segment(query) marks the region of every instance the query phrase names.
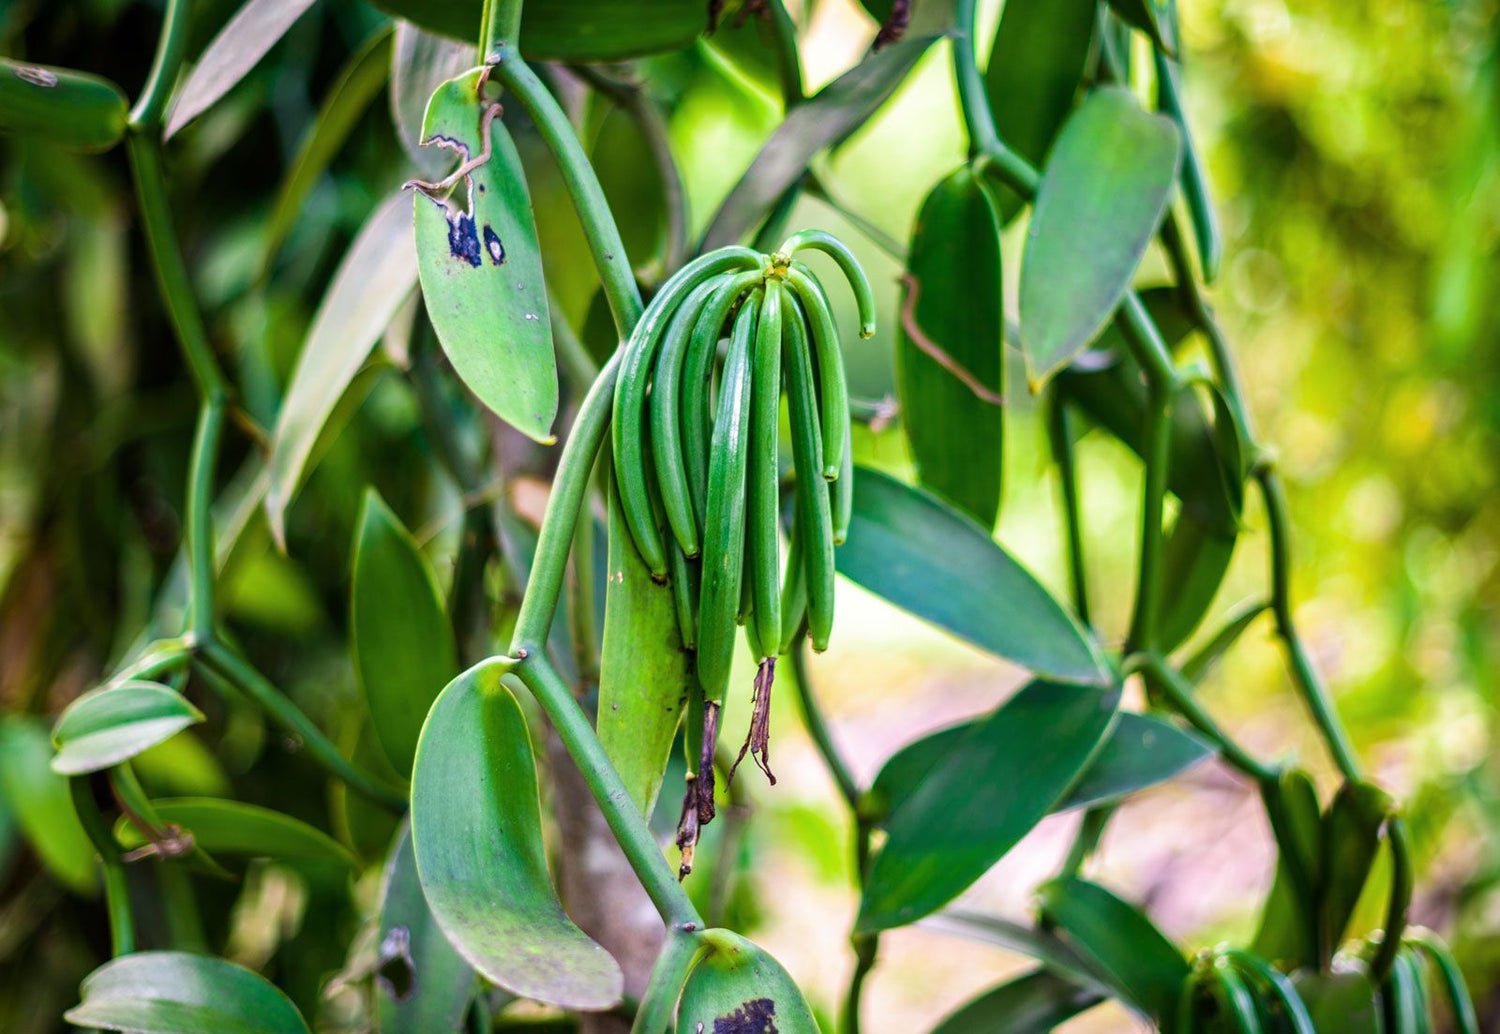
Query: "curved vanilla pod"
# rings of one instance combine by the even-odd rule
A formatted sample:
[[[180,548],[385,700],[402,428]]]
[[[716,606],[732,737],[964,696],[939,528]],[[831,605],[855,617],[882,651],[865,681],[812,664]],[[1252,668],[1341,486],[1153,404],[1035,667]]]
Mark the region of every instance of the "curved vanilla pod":
[[[852,477],[845,476],[829,487],[815,473],[822,450],[822,432],[818,421],[812,363],[804,310],[789,294],[783,339],[783,348],[793,460],[797,475],[794,504],[805,577],[804,587],[810,639],[815,650],[826,650],[833,621],[835,527],[831,510],[830,491],[835,499],[847,485],[852,485]]]

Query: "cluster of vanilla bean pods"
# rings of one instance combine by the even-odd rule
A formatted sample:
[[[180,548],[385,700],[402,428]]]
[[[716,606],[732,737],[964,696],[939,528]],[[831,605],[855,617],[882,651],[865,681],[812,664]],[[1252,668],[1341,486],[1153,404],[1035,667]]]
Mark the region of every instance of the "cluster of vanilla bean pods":
[[[697,684],[689,695],[687,734],[688,783],[678,835],[683,875],[690,870],[699,828],[714,817],[713,761],[721,708],[727,692],[737,625],[743,627],[757,666],[751,724],[735,765],[749,752],[770,779],[767,734],[776,658],[805,627],[815,649],[826,649],[833,619],[834,549],[848,531],[852,494],[849,406],[842,356],[828,296],[812,271],[795,257],[803,250],[821,250],[835,261],[854,290],[864,338],[874,333],[874,304],[869,282],[848,247],[824,231],[806,231],[792,236],[771,256],[743,247],[725,247],[692,261],[668,281],[652,301],[626,344],[615,392],[611,446],[621,511],[640,556],[656,581],[672,585],[683,645],[696,657]],[[784,390],[790,427],[792,512],[784,579],[781,560],[781,398]]]

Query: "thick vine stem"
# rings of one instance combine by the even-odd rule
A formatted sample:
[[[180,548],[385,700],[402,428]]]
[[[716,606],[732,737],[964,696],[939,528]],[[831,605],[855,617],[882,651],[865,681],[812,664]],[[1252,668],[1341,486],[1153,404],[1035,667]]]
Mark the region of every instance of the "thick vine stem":
[[[110,927],[112,955],[116,957],[133,952],[136,945],[135,925],[130,905],[127,881],[119,847],[94,798],[89,776],[74,776],[69,779],[69,790],[74,810],[91,844],[100,857],[103,873],[106,908]]]
[[[167,0],[166,8],[153,63],[140,96],[128,116],[128,125],[132,131],[154,133],[159,128],[169,96],[181,66],[188,28],[189,17],[187,0]]]
[[[1170,463],[1172,386],[1156,379],[1148,379],[1145,470],[1141,519],[1140,569],[1138,573],[1136,601],[1127,646],[1128,651],[1155,649],[1156,644],[1156,624],[1162,590],[1164,542],[1164,507]]]
[[[650,980],[642,997],[631,1027],[631,1034],[665,1034],[671,1028],[679,995],[688,974],[696,960],[699,952],[701,928],[682,926],[669,926],[666,938],[651,972]]]
[[[1173,708],[1202,734],[1216,744],[1222,757],[1231,765],[1262,786],[1274,784],[1278,775],[1276,770],[1256,760],[1213,720],[1194,697],[1191,686],[1165,660],[1154,654],[1137,654],[1128,659],[1126,668],[1135,667],[1144,675],[1150,684],[1164,694]]]
[[[515,673],[537,699],[584,778],[617,841],[647,893],[669,928],[702,929],[704,924],[635,805],[574,695],[541,650],[523,648],[518,652]]]
[[[521,0],[486,0],[482,13],[479,43],[479,61],[484,62],[491,60],[491,56],[507,47],[519,53],[520,24],[523,4]]]
[[[269,680],[235,652],[213,638],[201,644],[197,659],[234,688],[255,703],[278,724],[301,740],[311,758],[332,775],[366,798],[398,812],[405,808],[407,801],[405,792],[392,788],[347,760],[329,738]]]
[[[213,482],[224,421],[225,404],[222,395],[210,395],[201,408],[195,433],[189,473],[187,512],[187,545],[192,582],[190,628],[195,638],[206,639],[212,636],[214,627],[215,567],[212,512]]]
[[[1062,397],[1055,391],[1050,391],[1047,398],[1046,415],[1049,444],[1059,475],[1061,498],[1066,528],[1069,574],[1075,611],[1081,623],[1086,627],[1091,626],[1080,502],[1077,481],[1076,459],[1070,417]]]

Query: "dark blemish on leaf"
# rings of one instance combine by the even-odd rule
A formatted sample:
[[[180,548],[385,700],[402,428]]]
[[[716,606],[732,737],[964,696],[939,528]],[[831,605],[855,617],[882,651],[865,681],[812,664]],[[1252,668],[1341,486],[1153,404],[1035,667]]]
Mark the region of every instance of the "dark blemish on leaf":
[[[448,219],[449,230],[448,241],[451,254],[455,257],[468,262],[473,268],[482,265],[478,237],[474,219],[470,216],[460,213]]]
[[[486,192],[486,185],[480,182],[477,186],[477,191],[482,194]]]
[[[416,971],[411,952],[410,933],[407,926],[397,926],[392,928],[380,944],[376,980],[381,989],[399,1003],[407,1000],[416,990]]]
[[[775,1021],[775,1001],[769,998],[760,998],[744,1002],[740,1008],[729,1014],[715,1018],[713,1026],[713,1034],[777,1034],[778,1030]]]
[[[504,247],[496,233],[490,225],[486,224],[483,229],[483,235],[485,247],[493,264],[498,266],[504,263],[506,255]]]
[[[29,66],[19,66],[14,70],[17,77],[32,85],[49,89],[57,86],[58,78],[55,74],[44,68]]]

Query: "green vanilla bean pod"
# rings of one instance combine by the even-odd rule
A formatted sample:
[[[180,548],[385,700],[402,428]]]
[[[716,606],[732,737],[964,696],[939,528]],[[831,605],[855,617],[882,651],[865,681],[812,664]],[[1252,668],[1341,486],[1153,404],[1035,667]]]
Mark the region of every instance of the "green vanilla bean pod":
[[[1290,979],[1259,956],[1243,949],[1233,948],[1220,949],[1220,955],[1238,968],[1249,978],[1259,983],[1270,998],[1280,1005],[1282,1022],[1294,1034],[1316,1034],[1313,1022],[1305,1004]]]
[[[852,430],[846,426],[845,433],[845,447],[843,451],[840,476],[830,487],[832,495],[832,539],[835,546],[844,544],[847,537],[852,518],[853,502],[853,481]]]
[[[676,309],[699,284],[724,272],[761,266],[761,256],[751,249],[733,246],[716,250],[687,264],[666,282],[640,318],[627,342],[615,391],[611,430],[615,467],[623,513],[640,554],[657,581],[667,581],[667,563],[660,533],[654,522],[645,473],[645,409],[650,373],[658,346]]]
[[[791,649],[806,617],[807,605],[807,584],[802,527],[799,518],[794,514],[789,532],[789,540],[786,566],[782,590],[782,624],[777,653],[785,654]]]
[[[1262,1029],[1257,1015],[1254,996],[1245,980],[1228,959],[1220,958],[1213,962],[1213,972],[1217,985],[1216,991],[1223,1013],[1231,1019],[1235,1030],[1242,1034],[1261,1034]]]
[[[779,427],[783,326],[783,285],[777,278],[768,279],[760,309],[754,348],[747,498],[747,545],[754,614],[754,629],[758,643],[756,661],[773,666],[781,630],[780,589],[779,494]]]
[[[799,264],[789,267],[786,279],[807,314],[818,365],[821,402],[823,443],[822,474],[826,480],[835,481],[841,473],[849,434],[849,414],[847,382],[835,326],[826,295],[809,270]]]
[[[1174,1031],[1178,1034],[1191,1034],[1198,1029],[1196,1021],[1197,1005],[1199,993],[1203,986],[1206,970],[1200,967],[1196,967],[1183,981],[1177,999]]]
[[[1479,1034],[1479,1026],[1475,1008],[1458,965],[1452,954],[1437,936],[1422,928],[1416,928],[1409,931],[1403,940],[1419,954],[1426,957],[1436,970],[1442,988],[1451,1009],[1455,1031],[1459,1034]]]
[[[716,294],[704,311],[691,339],[681,378],[680,412],[674,417],[681,440],[681,464],[685,470],[696,515],[700,523],[706,519],[709,443],[712,421],[710,402],[714,366],[720,340],[735,308],[745,293],[763,282],[763,271],[759,269],[738,274]],[[663,404],[653,401],[653,428],[673,418],[673,407],[679,404],[676,394],[663,397]],[[666,441],[670,432],[655,432],[661,441]]]
[[[730,274],[721,274],[696,286],[673,315],[664,334],[658,359],[650,383],[650,413],[652,454],[655,460],[656,478],[668,524],[681,552],[689,558],[697,557],[701,549],[698,523],[693,512],[686,474],[681,464],[679,449],[667,447],[657,441],[655,416],[662,404],[661,395],[676,393],[682,357],[709,301],[724,283],[732,278]]]
[[[700,574],[697,560],[688,558],[679,550],[668,550],[671,584],[682,643],[684,648],[691,651],[696,650],[697,621],[700,587]]]
[[[826,650],[832,626],[834,589],[834,564],[833,549],[837,536],[830,505],[852,485],[852,476],[843,476],[832,486],[826,487],[812,472],[817,470],[822,444],[805,313],[795,297],[788,293],[783,346],[794,465],[799,475],[796,489],[794,529],[798,530],[805,578],[801,590],[806,599],[809,633],[815,651]],[[789,560],[788,584],[792,584],[792,569]],[[800,613],[792,619],[793,626],[800,622]],[[783,644],[790,643],[784,634]]]
[[[860,337],[867,340],[874,335],[876,327],[874,294],[870,283],[862,267],[850,249],[840,240],[823,230],[811,229],[798,232],[786,240],[778,250],[777,256],[784,256],[789,262],[801,250],[817,250],[829,255],[839,266],[853,290],[861,324]]]

